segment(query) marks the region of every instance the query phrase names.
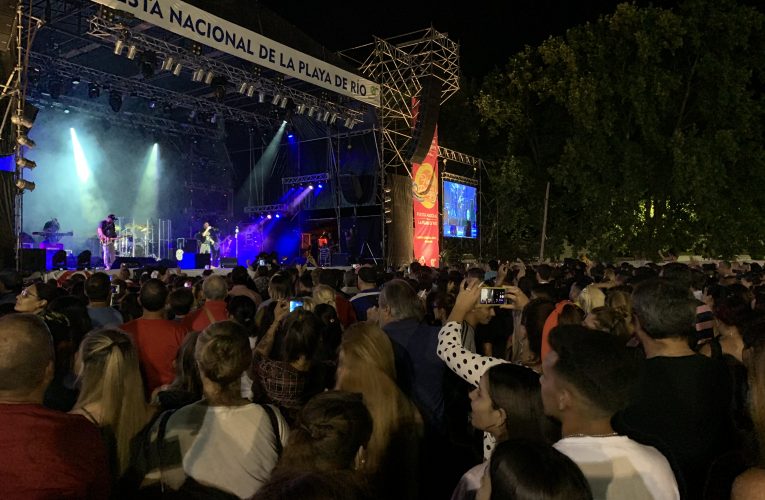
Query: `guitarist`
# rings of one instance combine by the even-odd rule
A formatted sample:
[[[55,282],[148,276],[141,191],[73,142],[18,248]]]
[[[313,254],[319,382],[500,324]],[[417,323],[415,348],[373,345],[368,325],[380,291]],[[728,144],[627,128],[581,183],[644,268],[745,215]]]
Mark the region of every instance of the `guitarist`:
[[[114,222],[116,218],[114,214],[109,214],[105,219],[101,221],[97,229],[98,237],[102,245],[103,253],[104,266],[106,270],[110,270],[112,265],[116,259],[116,252],[114,243],[118,238]]]

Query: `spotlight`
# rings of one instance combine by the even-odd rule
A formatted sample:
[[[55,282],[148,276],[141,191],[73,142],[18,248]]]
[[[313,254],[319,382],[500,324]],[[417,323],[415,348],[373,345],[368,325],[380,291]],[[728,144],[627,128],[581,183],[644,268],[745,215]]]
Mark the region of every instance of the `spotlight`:
[[[172,56],[168,56],[163,62],[161,68],[164,71],[168,71],[172,70],[175,62],[173,57]]]
[[[305,111],[306,109],[306,105],[304,104],[299,104],[296,109],[297,113],[302,115]]]
[[[278,105],[281,99],[281,95],[277,93],[278,94],[275,94],[271,102],[274,106]]]
[[[357,123],[356,120],[352,119],[351,120],[349,125],[347,125],[348,130],[349,129],[353,129],[356,123]]]
[[[135,45],[130,45],[127,52],[126,57],[130,60],[134,60],[137,54],[138,50],[137,46]]]
[[[77,269],[80,270],[90,268],[91,262],[92,254],[90,250],[86,250],[77,255]]]
[[[387,186],[384,188],[384,192],[387,194],[391,193],[392,189],[390,186]]]
[[[265,101],[265,92],[261,91],[258,94],[258,102],[260,103],[264,103]]]
[[[30,191],[34,191],[34,190],[36,186],[34,182],[28,181],[23,179],[19,179],[16,183],[16,187],[20,190],[22,191],[26,190]]]
[[[211,70],[209,70],[206,74],[204,79],[204,83],[208,85],[209,85],[212,83],[214,76],[215,76],[213,71]]]
[[[178,76],[181,74],[182,68],[182,64],[180,63],[176,63],[176,64],[172,72],[172,73],[174,76]]]
[[[239,87],[237,91],[241,94],[246,94],[248,87],[248,83],[246,82],[242,82]]]
[[[73,85],[79,85],[81,81],[79,76],[74,76],[71,81]]]
[[[390,214],[392,210],[390,207],[385,207],[384,209],[384,213],[386,214]]]
[[[289,140],[294,138],[294,134],[291,132],[289,132],[287,136]]]
[[[31,170],[35,168],[37,166],[36,162],[27,159],[20,156],[16,158],[16,165],[20,168],[26,168]]]
[[[157,104],[156,100],[152,99],[148,101],[148,105],[149,109],[155,109],[157,105]]]
[[[390,224],[392,223],[392,219],[387,217],[386,216],[385,222],[386,224]]]
[[[248,97],[252,98],[255,92],[255,86],[253,85],[249,85],[246,91],[247,98]]]
[[[309,184],[308,188],[309,190],[313,190],[314,188],[315,187],[311,184]]]
[[[195,82],[200,82],[204,79],[205,71],[204,69],[200,68],[193,72],[192,77],[192,81]]]
[[[345,127],[350,129],[352,126],[352,120],[350,117],[345,119],[344,124]]]
[[[22,113],[22,115],[12,115],[11,120],[14,125],[21,126],[27,128],[31,128],[33,125],[39,110],[38,108],[29,103],[26,103]]]
[[[215,124],[217,121],[218,116],[217,113],[213,113],[210,119],[210,123],[213,124]]]
[[[31,149],[32,148],[36,147],[36,143],[35,142],[24,135],[19,135],[17,138],[17,142],[19,145],[27,147]]]
[[[111,91],[109,97],[109,104],[111,108],[115,113],[120,111],[123,101],[122,96],[119,92],[115,91]]]
[[[278,219],[281,217],[279,213],[278,213],[274,216]]]
[[[339,116],[338,113],[332,113],[329,122],[330,125],[335,124]]]
[[[114,52],[115,55],[121,55],[123,50],[125,46],[125,42],[121,39],[117,39],[115,43]]]
[[[265,217],[270,220],[272,219],[272,215],[270,214],[269,214]]]
[[[323,122],[327,122],[328,121],[330,116],[330,112],[329,111],[325,111],[322,116],[321,119]]]
[[[100,97],[100,88],[98,84],[94,83],[91,82],[88,86],[88,97],[91,98],[96,98]]]
[[[287,97],[283,97],[281,101],[280,106],[282,109],[286,108],[288,102],[288,98]]]
[[[384,203],[388,203],[392,202],[392,198],[389,196],[385,196],[384,199]]]
[[[316,111],[316,107],[314,106],[310,106],[308,110],[307,116],[310,118],[313,117],[313,116]]]
[[[318,188],[321,189],[323,188],[323,184],[319,183],[321,184],[318,184]]]

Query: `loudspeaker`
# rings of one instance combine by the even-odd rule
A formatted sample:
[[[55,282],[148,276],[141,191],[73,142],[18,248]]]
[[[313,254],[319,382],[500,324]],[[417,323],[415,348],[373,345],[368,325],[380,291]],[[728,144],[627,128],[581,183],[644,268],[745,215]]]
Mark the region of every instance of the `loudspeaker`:
[[[46,272],[46,250],[33,248],[31,249],[23,248],[21,251],[21,270],[25,272]]]
[[[349,204],[357,204],[362,200],[363,193],[360,181],[358,176],[353,174],[343,174],[339,176],[339,183],[343,196]]]
[[[331,255],[331,266],[348,266],[349,260],[349,254],[345,253],[336,253]]]
[[[125,256],[123,257],[118,257],[112,265],[112,269],[119,269],[123,263],[124,264],[131,269],[146,267],[156,265],[156,259],[149,257],[133,257]]]
[[[429,76],[422,79],[422,86],[419,98],[417,115],[412,135],[412,139],[408,146],[404,156],[409,157],[410,163],[421,163],[425,158],[430,148],[435,132],[438,120],[442,84],[441,80],[433,76]]]
[[[205,254],[195,254],[195,269],[203,269],[211,264],[211,254],[207,253]]]
[[[238,259],[235,257],[222,257],[220,260],[220,267],[223,268],[233,268],[237,266],[238,266]]]

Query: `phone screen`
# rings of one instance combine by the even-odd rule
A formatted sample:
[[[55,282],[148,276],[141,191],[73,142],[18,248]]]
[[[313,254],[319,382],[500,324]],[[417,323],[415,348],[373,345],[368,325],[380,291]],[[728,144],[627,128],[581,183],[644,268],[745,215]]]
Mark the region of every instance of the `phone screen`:
[[[505,289],[496,287],[485,287],[481,289],[479,304],[484,305],[505,305]]]
[[[265,259],[260,259],[258,262],[259,266],[266,266],[267,264]]]
[[[303,306],[303,301],[301,300],[291,300],[290,303],[290,312],[291,312],[298,308]]]

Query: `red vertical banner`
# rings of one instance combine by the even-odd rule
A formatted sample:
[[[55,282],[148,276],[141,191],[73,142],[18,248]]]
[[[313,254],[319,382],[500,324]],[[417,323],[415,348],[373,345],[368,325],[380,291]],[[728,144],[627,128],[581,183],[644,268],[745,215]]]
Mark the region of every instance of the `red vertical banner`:
[[[438,137],[436,128],[430,148],[423,162],[419,164],[415,163],[412,170],[413,177],[414,233],[413,243],[415,258],[422,264],[435,267],[439,266],[439,211],[438,200],[439,184],[438,159]]]

